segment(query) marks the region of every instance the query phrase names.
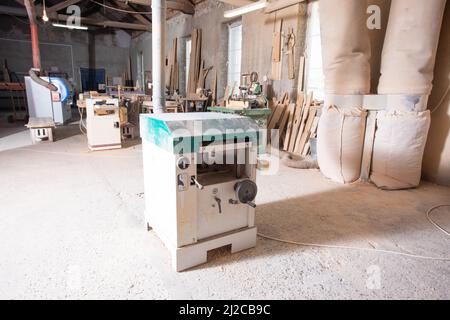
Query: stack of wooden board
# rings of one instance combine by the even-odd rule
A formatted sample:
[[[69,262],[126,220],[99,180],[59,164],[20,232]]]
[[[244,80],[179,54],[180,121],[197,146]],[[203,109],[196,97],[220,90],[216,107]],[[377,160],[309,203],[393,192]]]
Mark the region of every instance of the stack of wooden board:
[[[321,107],[320,102],[314,101],[312,92],[306,96],[300,91],[296,103],[289,103],[288,93],[284,93],[282,99],[274,103],[272,115],[269,119],[268,130],[279,129],[280,144],[278,148],[293,153],[305,156],[309,154],[310,148],[309,139],[316,137],[319,118],[318,112]],[[268,136],[270,142],[270,130]]]
[[[201,69],[201,51],[202,33],[200,29],[194,29],[191,36],[191,46],[190,61],[188,79],[187,94],[196,94],[197,85],[199,82],[200,73]]]
[[[169,90],[169,91],[172,95],[174,92],[179,90],[179,67],[177,59],[177,38],[173,39],[173,44],[167,60],[166,67],[166,86]]]

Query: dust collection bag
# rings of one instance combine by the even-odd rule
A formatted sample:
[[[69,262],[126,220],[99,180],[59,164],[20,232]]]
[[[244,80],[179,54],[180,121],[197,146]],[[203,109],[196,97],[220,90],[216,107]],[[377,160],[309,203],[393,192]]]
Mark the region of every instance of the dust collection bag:
[[[421,0],[392,0],[388,25],[382,54],[381,75],[378,90],[378,94],[423,95],[429,95],[432,88],[433,73],[440,32],[446,1],[442,0],[425,1]],[[404,111],[400,105],[391,111],[379,112],[377,118],[377,127],[375,135],[372,163],[371,181],[381,188],[392,190],[418,187],[421,177],[422,160],[430,124],[430,111],[412,112]]]
[[[370,179],[376,186],[383,189],[392,190],[412,188],[419,185],[421,177],[422,160],[430,124],[430,113],[428,110],[423,112],[379,112],[377,116],[377,128],[375,135],[372,164],[372,169]]]
[[[435,60],[446,0],[392,0],[388,24],[382,53],[381,74],[378,89],[378,94],[412,94],[427,95],[431,93]]]
[[[348,94],[365,94],[370,92],[370,60],[371,54],[370,43],[366,21],[367,2],[363,0],[347,0],[343,1],[329,0],[320,0],[319,10],[320,14],[320,18],[321,38],[325,93],[345,95]]]
[[[366,123],[367,112],[359,108],[340,109],[335,106],[329,106],[323,110],[320,120],[318,129],[317,150],[318,163],[322,173],[328,178],[340,183],[350,183],[359,179],[360,177],[364,135]]]

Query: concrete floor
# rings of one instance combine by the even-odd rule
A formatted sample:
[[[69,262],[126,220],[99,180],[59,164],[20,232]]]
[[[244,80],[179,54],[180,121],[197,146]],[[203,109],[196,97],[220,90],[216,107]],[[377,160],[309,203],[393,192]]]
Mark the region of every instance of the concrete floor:
[[[170,255],[154,232],[147,232],[143,222],[143,192],[141,147],[138,143],[117,151],[88,152],[86,137],[80,134],[76,125],[58,129],[56,143],[30,146],[28,132],[17,126],[0,129],[0,298],[71,298],[94,299],[98,298],[165,299],[181,298],[192,299],[342,299],[351,298],[374,299],[433,298],[450,299],[450,262],[425,260],[365,251],[308,247],[285,244],[259,238],[256,248],[231,255],[225,249],[212,253],[207,264],[179,273],[171,271]],[[260,232],[285,239],[332,245],[345,245],[393,250],[439,257],[450,257],[450,239],[438,231],[426,220],[425,211],[432,205],[450,202],[450,188],[424,183],[419,189],[393,192],[382,191],[368,184],[338,185],[326,180],[315,170],[299,170],[281,167],[276,175],[258,175],[257,224]],[[450,209],[441,208],[432,217],[446,228],[450,230]]]

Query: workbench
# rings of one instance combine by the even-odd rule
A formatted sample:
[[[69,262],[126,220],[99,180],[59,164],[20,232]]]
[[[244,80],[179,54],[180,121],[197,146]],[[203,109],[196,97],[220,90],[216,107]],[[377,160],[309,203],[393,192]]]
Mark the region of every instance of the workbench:
[[[166,111],[170,113],[179,113],[177,112],[181,109],[183,111],[184,111],[182,105],[175,101],[166,101]],[[153,102],[151,101],[143,101],[142,104],[143,113],[153,113]]]
[[[204,111],[205,109],[205,105],[209,98],[205,97],[201,97],[193,95],[190,96],[185,98],[181,98],[184,103],[184,111],[186,112],[190,111],[189,108],[193,111]]]

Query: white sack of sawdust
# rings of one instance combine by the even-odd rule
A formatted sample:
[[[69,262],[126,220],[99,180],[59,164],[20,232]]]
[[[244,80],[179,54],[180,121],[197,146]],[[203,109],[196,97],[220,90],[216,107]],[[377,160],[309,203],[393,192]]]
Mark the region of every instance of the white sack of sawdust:
[[[422,161],[430,123],[430,111],[422,112],[379,112],[377,116],[377,127],[375,135],[372,164],[372,169],[370,178],[372,182],[382,189],[403,189],[416,187],[420,184],[421,175]]]
[[[360,178],[362,155],[367,112],[359,108],[351,108],[341,109],[335,106],[329,106],[323,110],[320,120],[318,129],[317,148],[318,163],[322,173],[328,178],[340,183],[352,183]]]

